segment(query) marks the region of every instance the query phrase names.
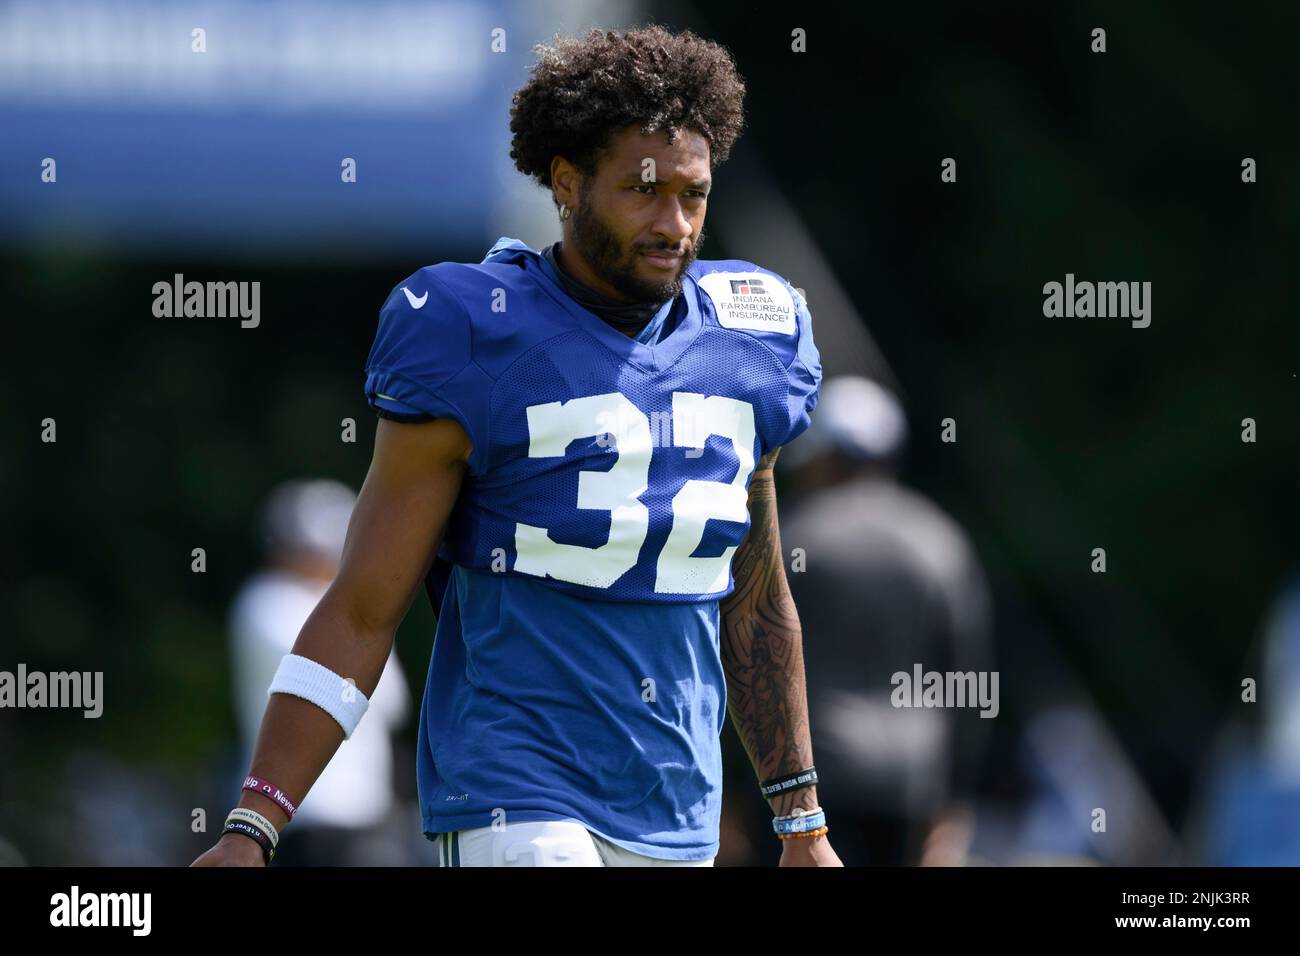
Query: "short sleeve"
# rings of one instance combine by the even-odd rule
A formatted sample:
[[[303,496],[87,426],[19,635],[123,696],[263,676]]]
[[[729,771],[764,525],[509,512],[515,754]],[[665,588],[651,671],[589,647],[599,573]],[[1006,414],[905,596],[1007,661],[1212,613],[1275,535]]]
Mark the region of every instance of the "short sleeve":
[[[778,445],[785,446],[804,432],[811,423],[811,415],[818,402],[822,373],[819,353],[814,342],[811,316],[806,301],[799,291],[791,288],[796,308],[798,342],[795,356],[788,369],[788,394],[787,399],[790,427],[785,437]]]
[[[380,417],[404,423],[421,423],[434,420],[434,416],[385,394],[381,393],[371,397],[370,403]]]
[[[365,366],[365,395],[370,406],[381,416],[403,422],[418,422],[451,417],[463,426],[473,446],[470,463],[472,473],[482,468],[487,445],[487,407],[491,384],[473,362],[471,320],[463,304],[444,283],[425,267],[394,288],[380,311],[378,329]]]

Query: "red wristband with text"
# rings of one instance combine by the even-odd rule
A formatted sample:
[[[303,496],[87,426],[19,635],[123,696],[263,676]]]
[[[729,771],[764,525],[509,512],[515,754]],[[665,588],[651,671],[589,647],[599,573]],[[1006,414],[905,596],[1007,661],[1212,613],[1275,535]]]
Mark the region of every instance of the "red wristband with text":
[[[242,789],[256,792],[272,800],[282,808],[291,821],[297,809],[297,804],[281,790],[265,779],[250,775],[246,778]]]

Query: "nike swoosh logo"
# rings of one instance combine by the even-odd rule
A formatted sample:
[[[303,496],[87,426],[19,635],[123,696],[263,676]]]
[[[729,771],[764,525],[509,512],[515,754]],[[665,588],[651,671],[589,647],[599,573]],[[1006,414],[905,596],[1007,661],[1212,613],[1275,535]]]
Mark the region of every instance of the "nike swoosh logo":
[[[426,302],[428,297],[427,290],[424,294],[417,298],[406,286],[400,287],[405,294],[409,304],[414,309],[421,309]]]

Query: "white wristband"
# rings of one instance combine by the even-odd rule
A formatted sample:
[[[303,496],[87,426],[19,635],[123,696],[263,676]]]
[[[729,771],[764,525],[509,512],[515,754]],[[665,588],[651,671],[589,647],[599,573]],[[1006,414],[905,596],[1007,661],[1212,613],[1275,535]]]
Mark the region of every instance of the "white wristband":
[[[227,824],[231,819],[241,820],[265,831],[270,840],[273,849],[277,847],[279,838],[278,832],[268,818],[254,811],[245,808],[237,807],[230,811],[226,819]]]
[[[268,696],[277,693],[284,693],[299,697],[317,705],[333,717],[342,727],[345,739],[349,738],[369,705],[369,701],[353,682],[345,680],[333,671],[313,660],[289,653],[282,660],[268,691]]]

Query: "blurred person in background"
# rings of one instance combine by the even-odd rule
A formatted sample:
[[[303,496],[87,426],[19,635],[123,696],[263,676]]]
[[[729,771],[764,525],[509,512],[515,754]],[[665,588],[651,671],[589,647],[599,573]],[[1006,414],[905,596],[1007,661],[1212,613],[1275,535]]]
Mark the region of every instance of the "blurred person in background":
[[[1056,700],[1029,715],[1015,745],[1015,765],[1005,768],[1024,785],[1019,805],[1012,807],[981,804],[976,831],[968,857],[980,863],[1014,865],[1089,865],[1140,866],[1177,865],[1182,862],[1179,843],[1136,767],[1097,706],[1068,676],[1045,669],[1038,678]]]
[[[262,516],[268,563],[245,582],[235,599],[230,620],[231,649],[237,712],[241,731],[242,765],[247,767],[267,703],[267,692],[282,658],[291,651],[305,621],[335,577],[356,495],[349,487],[331,480],[296,480],[279,485],[268,498]],[[381,865],[407,862],[400,855],[395,858],[384,836],[384,822],[395,809],[392,738],[409,715],[410,699],[406,680],[395,654],[390,656],[371,703],[372,719],[362,723],[322,773],[279,843],[276,862],[282,865]]]
[[[991,668],[991,602],[985,578],[965,532],[932,501],[900,484],[895,473],[908,434],[903,409],[894,394],[865,377],[845,376],[826,381],[818,414],[804,438],[782,456],[783,471],[796,496],[781,534],[788,559],[794,554],[789,582],[808,638],[806,656],[810,721],[818,740],[819,792],[836,819],[836,847],[846,865],[954,864],[963,862],[974,827],[969,795],[987,733],[977,708],[897,708],[891,705],[892,675],[921,664],[924,671],[982,671]]]
[[[1204,793],[1193,816],[1192,839],[1199,850],[1202,866],[1300,866],[1300,571],[1294,571],[1283,586],[1268,615],[1263,631],[1263,670],[1257,692],[1263,711],[1263,728],[1258,735],[1252,734],[1244,720],[1230,720],[1215,745]]]

